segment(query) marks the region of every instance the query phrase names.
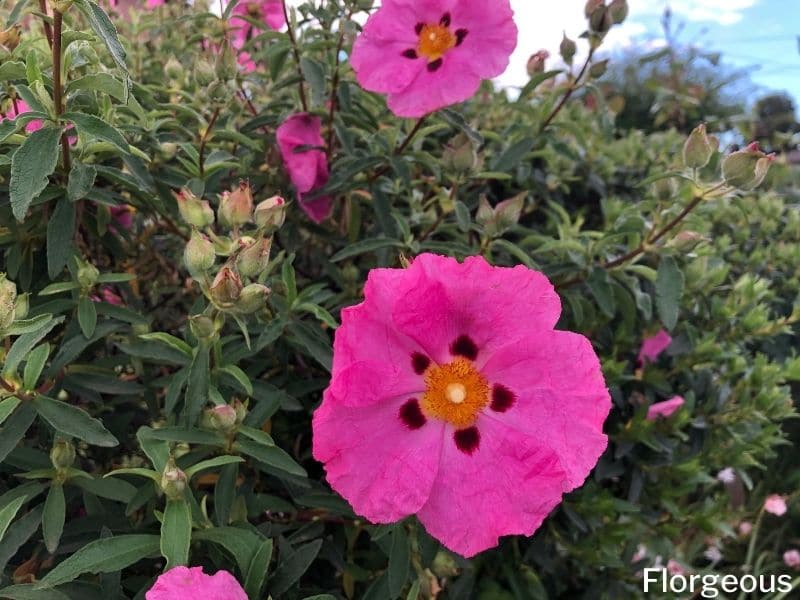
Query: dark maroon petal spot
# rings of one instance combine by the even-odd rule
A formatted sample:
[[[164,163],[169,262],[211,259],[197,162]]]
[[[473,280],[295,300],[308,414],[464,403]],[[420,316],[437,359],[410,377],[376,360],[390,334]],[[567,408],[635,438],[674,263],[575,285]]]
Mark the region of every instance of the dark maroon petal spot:
[[[415,31],[417,35],[421,34],[422,31],[425,25],[424,23],[420,22],[418,23],[417,23],[415,27]]]
[[[475,360],[478,354],[478,349],[474,341],[467,335],[461,335],[451,344],[450,348],[451,354],[458,356],[462,356],[470,360]]]
[[[443,62],[442,58],[440,58],[435,60],[428,63],[427,66],[427,70],[430,72],[434,72],[436,71],[442,66]]]
[[[415,49],[408,49],[408,50],[403,51],[402,56],[409,59],[417,59],[418,55]]]
[[[468,30],[466,29],[461,28],[461,29],[456,30],[455,34],[456,38],[456,46],[460,46],[461,45],[468,34]]]
[[[444,26],[445,27],[449,27],[451,23],[451,16],[449,12],[443,15],[440,20],[440,25]]]
[[[422,412],[417,399],[410,399],[401,406],[399,413],[399,417],[408,428],[412,430],[418,429],[425,425],[427,420]]]
[[[502,413],[505,412],[511,408],[516,400],[515,394],[506,387],[501,384],[494,384],[492,391],[492,397],[490,407],[493,411]]]
[[[418,352],[412,353],[412,366],[416,374],[422,375],[426,370],[430,364],[430,359],[426,356]]]
[[[476,426],[472,426],[468,428],[457,430],[454,433],[454,440],[458,449],[466,454],[470,455],[478,448],[480,440],[480,435]]]

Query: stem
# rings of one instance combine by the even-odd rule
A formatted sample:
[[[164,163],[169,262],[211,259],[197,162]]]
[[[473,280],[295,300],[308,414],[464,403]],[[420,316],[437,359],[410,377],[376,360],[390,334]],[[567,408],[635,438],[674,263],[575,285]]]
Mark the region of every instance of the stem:
[[[743,566],[743,570],[747,569],[748,573],[752,568],[752,562],[755,551],[756,544],[759,531],[762,521],[764,513],[764,509],[762,508],[758,515],[758,516],[752,530],[750,540],[748,546],[745,562]],[[737,600],[743,600],[747,594],[742,591],[739,595]]]
[[[53,44],[53,31],[51,26],[48,20],[44,17],[43,23],[45,34],[48,41],[48,45],[52,48]],[[46,15],[48,14],[47,5],[47,0],[39,0],[40,12]]]
[[[298,86],[301,104],[304,112],[308,112],[308,104],[306,98],[304,83],[304,78],[301,65],[300,53],[287,8],[285,0],[282,0],[281,2],[284,15],[287,26],[287,32],[292,48],[295,59],[297,72],[300,79]]]
[[[205,149],[212,130],[220,114],[220,108],[216,108],[202,136],[201,137],[198,154],[199,170],[201,177],[204,176],[204,160]]]
[[[338,107],[338,89],[340,77],[340,55],[342,51],[344,43],[346,31],[346,25],[349,21],[352,15],[352,9],[348,9],[344,22],[340,22],[340,33],[335,53],[335,62],[329,106],[329,115],[328,124],[329,128],[328,135],[327,154],[329,161],[333,152],[335,140],[334,121],[335,113]]]
[[[393,156],[396,156],[402,153],[409,145],[422,127],[427,117],[428,116],[424,116],[419,118],[415,125],[403,141],[393,152]],[[379,169],[368,179],[368,183],[371,183],[389,170],[389,165],[385,165]]]
[[[63,98],[62,71],[61,58],[63,15],[60,11],[54,9],[53,21],[52,44],[53,72],[54,100],[56,118],[60,117],[64,111]],[[70,148],[68,137],[65,131],[61,137],[62,159],[64,169],[68,174],[71,169]]]
[[[579,82],[583,77],[591,62],[594,52],[594,48],[592,48],[589,53],[583,65],[576,78],[571,83],[561,100],[554,108],[539,128],[540,135],[550,124],[563,108],[572,95],[579,86]]]

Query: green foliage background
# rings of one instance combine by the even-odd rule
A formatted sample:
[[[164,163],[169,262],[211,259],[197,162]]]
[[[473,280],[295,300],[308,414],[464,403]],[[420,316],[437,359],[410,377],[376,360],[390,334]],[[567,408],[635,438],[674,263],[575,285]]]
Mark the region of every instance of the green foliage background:
[[[2,330],[0,410],[0,599],[141,598],[165,565],[185,563],[232,571],[252,598],[514,598],[641,598],[640,569],[671,558],[696,573],[786,573],[780,554],[800,544],[797,395],[800,249],[797,175],[778,159],[765,184],[753,192],[718,190],[720,154],[697,174],[682,167],[683,133],[620,130],[592,76],[569,79],[552,70],[535,76],[516,98],[485,84],[475,99],[414,123],[392,117],[382,98],[360,90],[344,56],[371,1],[308,2],[292,15],[298,61],[287,33],[264,32],[247,47],[261,69],[247,76],[213,50],[224,42],[224,22],[208,11],[176,4],[116,21],[120,34],[92,0],[77,0],[65,16],[63,34],[64,110],[58,110],[51,52],[34,2],[7,2],[3,22],[23,24],[20,44],[0,51],[0,78],[5,108],[15,95],[32,107],[28,117],[0,122],[0,239],[2,270],[28,300],[29,311]],[[606,424],[610,447],[584,486],[568,496],[532,538],[510,538],[469,562],[445,551],[412,519],[389,527],[366,524],[325,483],[321,466],[310,457],[310,417],[328,383],[333,331],[341,308],[359,302],[367,271],[424,252],[483,256],[496,265],[523,264],[542,271],[557,285],[565,309],[558,327],[583,332],[596,347],[615,406]],[[172,192],[186,187],[216,207],[221,193],[248,179],[257,202],[275,194],[294,197],[275,146],[274,129],[299,106],[300,87],[332,139],[330,193],[336,198],[333,219],[314,226],[294,202],[274,239],[271,265],[258,279],[273,290],[265,306],[238,324],[228,317],[219,335],[199,339],[188,318],[207,310],[207,300],[181,263],[189,228],[181,219]],[[236,399],[249,407],[243,425],[225,433],[197,416],[204,407]],[[642,339],[665,325],[676,339],[665,356],[643,368],[635,361]],[[161,477],[171,458],[191,477],[187,493],[164,497]],[[648,404],[681,394],[687,405],[669,420],[647,421]],[[697,207],[664,237],[616,265],[696,200]],[[783,518],[761,514],[765,496],[784,493],[791,508]],[[130,230],[114,224],[110,209],[126,203],[137,210]],[[65,129],[78,136],[66,170],[59,140]],[[90,299],[106,286],[122,297],[124,307]],[[33,117],[48,121],[41,131],[27,135],[22,125]],[[736,527],[742,521],[759,522],[758,535],[742,536]],[[726,466],[736,470],[735,484],[725,485],[715,477]],[[703,553],[718,546],[724,558],[712,563]]]

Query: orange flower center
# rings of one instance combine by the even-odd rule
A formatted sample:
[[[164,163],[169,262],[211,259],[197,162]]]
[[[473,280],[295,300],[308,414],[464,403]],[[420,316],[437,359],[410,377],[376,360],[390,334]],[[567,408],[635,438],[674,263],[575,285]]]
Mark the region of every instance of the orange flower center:
[[[442,24],[424,24],[419,33],[418,53],[427,58],[430,63],[439,59],[449,50],[453,48],[457,45],[457,37],[450,31],[449,27]]]
[[[446,421],[459,428],[467,427],[474,424],[480,411],[486,407],[489,401],[489,386],[487,381],[468,359],[460,357],[445,365],[431,365],[425,375],[426,390],[422,399],[422,409],[428,415]]]

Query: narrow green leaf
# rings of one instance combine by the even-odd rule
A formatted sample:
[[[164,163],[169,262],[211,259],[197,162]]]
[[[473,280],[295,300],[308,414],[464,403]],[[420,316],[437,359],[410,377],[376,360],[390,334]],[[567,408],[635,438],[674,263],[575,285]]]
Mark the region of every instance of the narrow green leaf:
[[[265,446],[250,440],[239,440],[234,445],[234,449],[255,459],[273,468],[298,476],[307,476],[306,471],[298,464],[285,452],[276,446]]]
[[[57,325],[61,323],[64,319],[63,317],[58,317],[46,323],[45,326],[33,332],[24,334],[17,338],[6,356],[4,368],[4,373],[15,373],[20,363],[41,340]]]
[[[0,400],[0,425],[12,414],[21,401],[16,396],[13,396]]]
[[[405,245],[400,241],[388,238],[376,238],[363,240],[350,245],[334,254],[330,259],[331,262],[336,262],[362,254],[372,252],[386,248],[403,248]]]
[[[195,475],[204,470],[235,463],[243,462],[243,458],[236,456],[230,456],[226,455],[213,458],[202,461],[188,468],[184,469],[187,479],[191,480]]]
[[[318,539],[295,549],[292,553],[288,554],[284,553],[282,559],[274,573],[270,583],[269,591],[272,596],[279,599],[308,569],[317,556],[324,540]]]
[[[75,161],[71,167],[67,189],[68,199],[74,202],[85,198],[93,188],[96,177],[97,171],[94,166]]]
[[[166,506],[161,529],[160,544],[161,555],[167,560],[165,571],[177,566],[184,566],[188,564],[192,530],[191,511],[188,503],[184,500],[168,500]]]
[[[192,347],[184,341],[167,333],[161,332],[155,332],[141,335],[138,338],[148,341],[155,341],[168,346],[177,350],[184,354],[188,357],[192,357]]]
[[[28,430],[35,419],[36,413],[30,403],[26,402],[20,405],[6,420],[2,428],[0,428],[0,464],[4,461],[10,452],[15,449]]]
[[[58,547],[63,531],[66,512],[66,506],[63,486],[59,483],[54,482],[51,486],[44,505],[44,510],[42,518],[42,528],[43,538],[47,549],[52,555]]]
[[[243,389],[249,396],[253,396],[253,387],[249,378],[241,368],[233,364],[229,364],[218,368],[218,370],[229,375],[238,382]]]
[[[24,497],[20,497],[0,509],[0,540],[1,542],[5,534],[5,533],[21,507],[28,499]]]
[[[0,572],[5,572],[5,568],[9,560],[16,555],[19,550],[38,530],[40,525],[43,506],[39,505],[15,521],[8,529],[0,546]]]
[[[587,284],[601,311],[608,317],[613,317],[616,310],[616,305],[613,290],[608,272],[599,266],[592,269],[587,280]]]
[[[86,17],[95,33],[105,44],[116,64],[127,74],[126,57],[126,53],[119,39],[116,28],[105,12],[94,2],[90,0],[75,0],[74,4]]]
[[[268,567],[272,555],[273,543],[271,539],[267,539],[262,542],[252,559],[246,574],[244,588],[249,598],[262,598],[262,590],[266,582]]]
[[[61,128],[47,126],[30,134],[13,156],[12,161],[9,191],[13,215],[18,221],[22,222],[33,200],[38,197],[48,184],[49,177],[55,169],[58,159],[60,144]]]
[[[134,475],[148,478],[158,484],[161,480],[161,474],[155,470],[144,468],[132,467],[130,468],[123,468],[114,470],[104,475],[104,478],[122,475]]]
[[[115,128],[96,116],[84,113],[77,113],[69,112],[62,115],[63,118],[72,122],[76,126],[78,133],[94,139],[98,139],[110,143],[122,152],[127,154],[129,150],[128,144],[123,135]]]
[[[238,428],[238,433],[257,443],[268,446],[275,446],[274,441],[270,435],[258,429],[242,425]]]
[[[67,264],[72,251],[75,223],[75,205],[68,198],[63,198],[58,201],[52,215],[47,224],[47,255],[48,273],[51,279],[56,278]]]
[[[216,528],[198,530],[193,536],[196,541],[207,541],[215,544],[225,549],[235,560],[242,574],[246,574],[254,556],[258,549],[262,539],[251,530],[234,527],[214,527]]]
[[[12,600],[70,600],[69,596],[55,589],[45,590],[37,590],[33,584],[24,584],[22,585],[14,585],[0,590],[0,598]]]
[[[45,419],[50,425],[58,431],[85,441],[90,444],[106,447],[117,446],[119,442],[103,425],[100,421],[92,417],[82,409],[43,395],[38,395],[31,401],[41,417]]]
[[[209,350],[206,346],[202,344],[195,349],[195,355],[189,368],[188,382],[185,399],[185,412],[187,419],[187,424],[191,425],[196,422],[208,400],[209,380]]]
[[[407,581],[410,569],[410,556],[408,538],[402,524],[398,524],[394,529],[389,557],[388,570],[388,579],[390,595],[393,598],[399,597]]]
[[[50,344],[44,343],[33,350],[28,356],[24,370],[23,381],[23,387],[27,390],[32,390],[34,389],[43,369],[50,352]],[[2,417],[0,412],[0,423],[2,423]]]
[[[36,585],[37,589],[53,587],[72,581],[84,573],[107,573],[121,570],[143,559],[157,555],[160,549],[160,536],[154,535],[134,534],[95,540],[86,545],[59,564],[51,571]]]
[[[37,331],[43,327],[52,318],[52,314],[44,314],[28,319],[16,320],[7,328],[3,331],[3,335],[8,336],[16,336]]]
[[[658,267],[655,285],[656,293],[656,306],[659,317],[666,329],[671,330],[676,326],[679,315],[680,301],[683,293],[684,283],[684,276],[674,258],[670,256],[663,256]]]
[[[491,165],[491,170],[496,171],[503,172],[511,170],[519,164],[526,154],[532,150],[535,144],[535,138],[527,137],[516,142],[510,146],[494,159]]]
[[[97,323],[97,312],[93,301],[87,297],[84,297],[79,300],[77,311],[78,321],[82,332],[85,338],[90,339],[94,333]]]

